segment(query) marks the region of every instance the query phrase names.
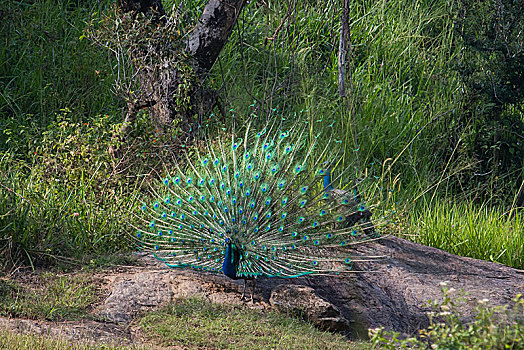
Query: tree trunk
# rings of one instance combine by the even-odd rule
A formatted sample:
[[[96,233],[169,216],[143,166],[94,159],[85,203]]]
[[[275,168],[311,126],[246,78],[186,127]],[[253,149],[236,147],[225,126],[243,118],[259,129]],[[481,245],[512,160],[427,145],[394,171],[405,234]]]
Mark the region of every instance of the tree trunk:
[[[222,109],[218,101],[218,96],[215,92],[205,88],[203,82],[214,64],[232,31],[240,13],[245,5],[246,0],[209,0],[198,22],[187,43],[187,49],[194,60],[194,70],[196,74],[191,83],[190,98],[188,102],[179,103],[176,97],[181,84],[188,84],[183,81],[183,76],[176,67],[163,67],[160,74],[142,68],[138,77],[144,96],[153,101],[141,101],[133,102],[136,106],[128,106],[126,114],[126,124],[120,136],[121,140],[125,138],[130,126],[135,121],[138,104],[142,106],[146,103],[150,108],[151,119],[158,129],[169,129],[175,125],[179,127],[183,134],[180,139],[185,140],[191,137],[196,125],[216,107]],[[162,16],[166,14],[160,0],[118,0],[119,8],[124,12],[140,12],[148,16],[154,16],[158,18],[158,22],[162,22]]]

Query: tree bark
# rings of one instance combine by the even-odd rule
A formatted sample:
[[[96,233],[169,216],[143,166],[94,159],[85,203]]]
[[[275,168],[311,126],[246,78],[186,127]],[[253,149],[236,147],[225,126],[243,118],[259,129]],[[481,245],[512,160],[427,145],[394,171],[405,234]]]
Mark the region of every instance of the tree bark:
[[[213,66],[232,31],[236,23],[241,11],[245,5],[246,0],[209,0],[198,22],[195,30],[188,41],[188,48],[190,52],[196,60],[200,76],[205,76]]]

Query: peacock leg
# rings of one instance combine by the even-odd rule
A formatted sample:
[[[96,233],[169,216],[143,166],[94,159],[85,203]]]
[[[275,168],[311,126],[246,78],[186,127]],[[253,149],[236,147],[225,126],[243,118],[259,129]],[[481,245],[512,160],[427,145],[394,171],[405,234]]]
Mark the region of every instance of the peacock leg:
[[[246,284],[246,280],[244,277],[243,282],[244,280],[244,286],[242,295],[240,299],[243,300],[244,300],[245,294],[247,283]]]
[[[254,295],[256,284],[256,279],[252,279],[253,283],[253,285],[251,293],[251,302],[254,303]]]

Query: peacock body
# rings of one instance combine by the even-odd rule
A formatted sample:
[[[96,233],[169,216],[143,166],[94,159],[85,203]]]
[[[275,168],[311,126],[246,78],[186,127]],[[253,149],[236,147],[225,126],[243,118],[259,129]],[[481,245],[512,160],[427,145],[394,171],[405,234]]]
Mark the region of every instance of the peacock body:
[[[143,250],[148,251],[171,267],[190,268],[221,273],[233,279],[243,278],[270,277],[292,278],[305,275],[350,272],[355,258],[350,255],[351,246],[373,239],[365,230],[369,223],[361,223],[361,218],[369,221],[370,209],[351,188],[336,191],[331,184],[352,176],[352,169],[341,169],[336,178],[331,179],[331,170],[335,165],[338,155],[335,141],[311,135],[307,124],[297,124],[287,131],[274,124],[256,131],[249,124],[241,134],[233,133],[205,142],[191,150],[151,187],[151,193],[157,200],[150,204],[142,204],[137,216],[136,235]]]

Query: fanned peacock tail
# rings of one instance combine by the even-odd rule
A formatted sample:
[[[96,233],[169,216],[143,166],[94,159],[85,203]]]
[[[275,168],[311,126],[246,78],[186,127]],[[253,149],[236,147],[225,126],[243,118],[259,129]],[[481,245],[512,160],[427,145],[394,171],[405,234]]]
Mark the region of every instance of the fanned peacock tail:
[[[138,217],[136,236],[143,250],[150,251],[170,267],[186,267],[223,273],[233,278],[266,276],[288,278],[311,274],[341,273],[351,271],[353,261],[347,248],[374,238],[375,231],[370,235],[370,208],[361,202],[356,190],[333,191],[332,184],[352,175],[351,168],[339,170],[337,176],[331,179],[331,171],[338,156],[336,143],[310,134],[307,124],[297,124],[286,132],[275,124],[256,131],[248,125],[240,136],[234,133],[204,143],[190,152],[161,178],[162,186],[153,185],[151,192],[158,200],[151,204],[142,204]],[[353,181],[352,188],[358,185]]]

